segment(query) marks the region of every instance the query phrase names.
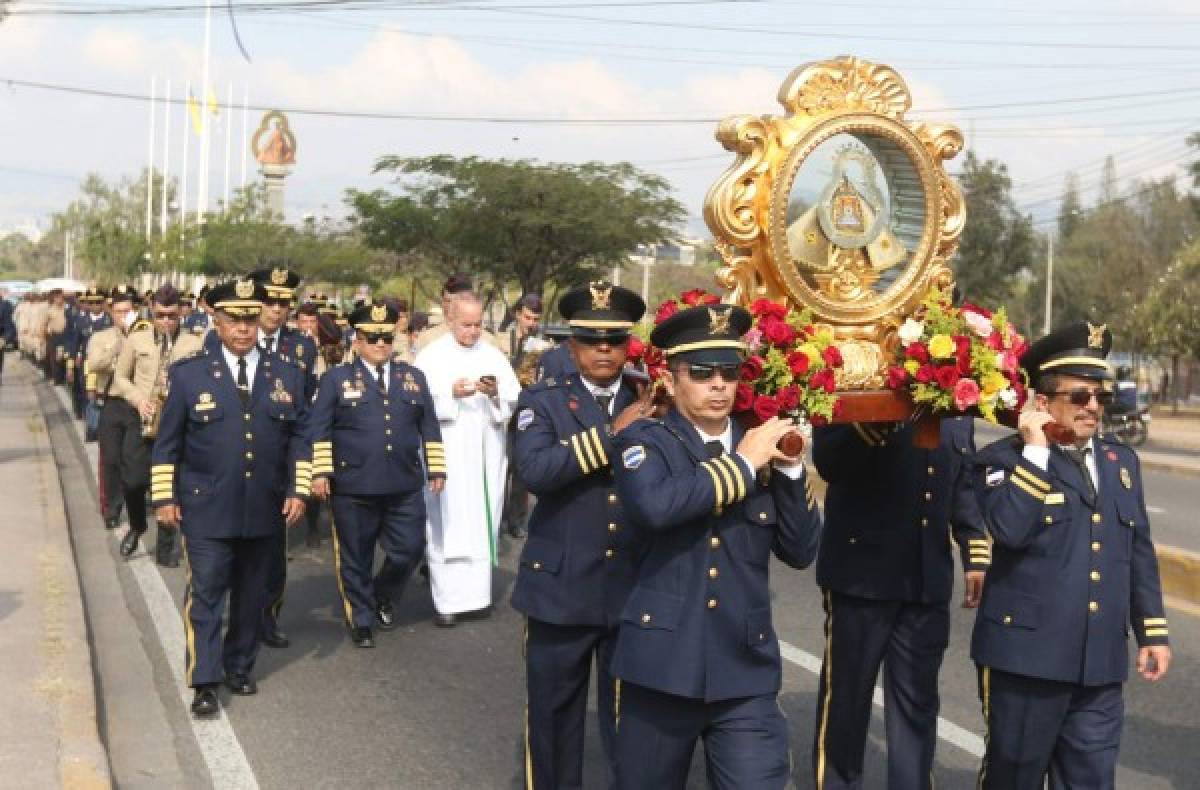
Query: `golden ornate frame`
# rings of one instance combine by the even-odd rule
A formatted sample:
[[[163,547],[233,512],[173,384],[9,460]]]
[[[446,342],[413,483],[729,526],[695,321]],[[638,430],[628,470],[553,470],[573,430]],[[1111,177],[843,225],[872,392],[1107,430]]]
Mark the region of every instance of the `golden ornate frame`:
[[[819,322],[833,328],[846,361],[838,386],[847,389],[879,388],[899,324],[913,311],[932,286],[953,287],[953,275],[947,263],[955,251],[967,217],[963,198],[957,183],[946,173],[943,162],[956,156],[963,147],[963,136],[956,126],[905,120],[912,97],[902,77],[888,66],[843,56],[798,67],[782,84],[777,98],[787,112],[785,116],[733,116],[721,121],[715,136],[737,158],[709,189],[703,213],[725,265],[717,274],[718,284],[730,291],[732,300],[745,305],[762,296],[809,308]],[[792,185],[804,161],[821,143],[843,132],[890,142],[911,161],[923,193],[924,222],[920,240],[904,270],[886,292],[852,300],[841,299],[806,282],[788,248],[786,214]]]

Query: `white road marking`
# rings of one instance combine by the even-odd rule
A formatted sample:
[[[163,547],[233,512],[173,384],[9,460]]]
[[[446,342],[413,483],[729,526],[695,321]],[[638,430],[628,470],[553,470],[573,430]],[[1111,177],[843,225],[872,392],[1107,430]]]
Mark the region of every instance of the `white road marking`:
[[[185,642],[182,616],[149,554],[140,554],[130,559],[128,563],[149,612],[173,675],[180,698],[186,710],[190,705],[193,691],[187,686],[184,668]],[[256,790],[259,785],[226,712],[222,709],[218,715],[208,720],[200,720],[187,714],[199,747],[211,776],[212,786],[240,790]],[[56,387],[55,392],[68,415],[72,414],[72,405],[64,390]],[[83,444],[94,471],[97,463],[98,449],[96,444]],[[83,443],[83,431],[80,423],[72,419],[72,426]],[[110,539],[118,543],[120,530],[113,530]]]
[[[1158,515],[1162,515],[1167,513],[1167,509],[1157,506],[1147,505],[1146,508],[1148,513]]]
[[[964,728],[939,716],[937,720],[937,733],[938,737],[977,758],[982,758],[985,750],[983,738]],[[789,643],[780,641],[781,654],[784,659],[818,676],[820,675],[822,659]],[[882,709],[884,702],[882,687],[876,686],[873,693],[873,704]]]

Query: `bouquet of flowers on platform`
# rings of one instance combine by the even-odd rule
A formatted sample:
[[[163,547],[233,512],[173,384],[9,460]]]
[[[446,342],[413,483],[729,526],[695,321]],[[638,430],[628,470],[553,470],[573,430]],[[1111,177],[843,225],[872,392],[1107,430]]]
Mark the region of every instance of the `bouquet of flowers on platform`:
[[[899,344],[894,362],[888,369],[886,383],[889,388],[907,391],[917,406],[924,406],[935,412],[976,413],[994,424],[1006,412],[1019,412],[1027,397],[1026,382],[1018,362],[1028,345],[1008,320],[1004,308],[993,312],[971,304],[954,307],[948,294],[935,289],[925,299],[914,315],[906,320],[898,332]]]

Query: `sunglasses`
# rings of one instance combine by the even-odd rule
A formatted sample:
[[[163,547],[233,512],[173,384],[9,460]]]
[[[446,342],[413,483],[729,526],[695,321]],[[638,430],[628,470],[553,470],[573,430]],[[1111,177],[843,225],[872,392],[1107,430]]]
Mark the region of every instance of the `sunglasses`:
[[[155,320],[179,320],[180,317],[179,313],[165,313],[156,311],[153,315]]]
[[[584,345],[591,346],[609,345],[610,346],[620,346],[625,344],[628,340],[628,336],[601,337],[581,336],[577,336],[573,339]]]
[[[1078,407],[1087,406],[1093,397],[1097,399],[1098,404],[1103,407],[1110,405],[1114,399],[1114,393],[1102,390],[1094,390],[1087,388],[1075,388],[1070,390],[1052,391],[1043,393],[1048,396],[1065,395],[1071,404]]]
[[[394,340],[394,332],[363,332],[362,337],[367,344],[375,344],[381,341],[388,344],[392,344]]]
[[[719,374],[722,379],[727,382],[737,382],[740,378],[741,364],[718,365],[690,364],[687,369],[690,378],[700,382],[709,381],[715,374]]]

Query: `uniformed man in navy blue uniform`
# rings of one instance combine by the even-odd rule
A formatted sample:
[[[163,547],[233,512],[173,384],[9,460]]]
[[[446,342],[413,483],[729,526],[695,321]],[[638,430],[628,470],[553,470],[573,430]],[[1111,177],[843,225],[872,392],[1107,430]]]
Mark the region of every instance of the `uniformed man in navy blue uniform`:
[[[558,310],[572,328],[571,345],[580,370],[564,379],[545,378],[521,394],[516,411],[515,472],[538,499],[529,521],[529,534],[521,558],[511,604],[527,616],[525,647],[527,691],[526,736],[526,786],[533,788],[581,788],[586,710],[593,658],[596,664],[599,729],[612,780],[614,776],[615,683],[608,669],[620,614],[632,585],[642,545],[621,512],[612,472],[616,434],[650,413],[649,392],[640,392],[623,377],[630,330],[646,311],[643,300],[632,291],[603,281],[572,289],[559,300]]]
[[[314,450],[314,496],[332,501],[334,559],[343,610],[352,641],[359,647],[374,647],[373,625],[389,630],[395,626],[393,604],[424,553],[426,544],[424,487],[440,494],[447,475],[444,450],[435,409],[423,372],[399,359],[393,352],[398,311],[380,300],[356,309],[349,319],[355,330],[356,361],[331,368],[322,378],[313,409],[310,432]],[[373,576],[376,543],[382,546],[386,558],[378,576]]]
[[[205,334],[210,328],[212,323],[210,313],[211,306],[208,301],[209,286],[205,285],[201,288],[196,301],[196,309],[181,322],[181,327],[186,331],[201,335]]]
[[[1110,436],[1096,436],[1103,406],[1112,401],[1112,373],[1106,359],[1113,338],[1105,326],[1081,322],[1058,329],[1032,345],[1020,360],[1036,390],[1035,409],[1021,415],[1018,435],[998,441],[981,451],[976,460],[976,484],[993,544],[994,557],[972,641],[972,657],[978,665],[987,746],[979,775],[983,788],[1041,788],[1048,777],[1050,788],[1113,788],[1123,719],[1122,689],[1128,674],[1128,634],[1131,630],[1138,646],[1136,669],[1146,680],[1157,681],[1167,673],[1171,655],[1155,550],[1151,539],[1137,453]],[[1074,431],[1075,441],[1060,445],[1049,439],[1043,426],[1051,422]]]
[[[112,325],[108,311],[104,310],[106,299],[105,294],[92,286],[77,298],[80,306],[69,325],[66,340],[66,361],[68,381],[71,387],[73,408],[77,419],[83,419],[87,401],[84,366],[88,342],[93,334]]]
[[[709,785],[716,788],[783,788],[790,780],[787,724],[776,700],[782,673],[779,643],[772,625],[768,571],[771,553],[795,569],[807,566],[815,558],[822,522],[800,459],[782,455],[776,444],[793,426],[778,417],[746,432],[730,417],[745,347],[741,339],[752,323],[747,311],[727,304],[684,309],[659,325],[650,338],[669,358],[664,383],[676,402],[662,420],[640,420],[619,434],[615,470],[622,509],[648,544],[634,587],[624,607],[611,671],[620,681],[617,708],[617,776],[619,788],[683,788],[696,741],[704,740]]]
[[[816,788],[862,788],[863,759],[875,685],[882,664],[888,750],[887,786],[895,789],[931,787],[939,703],[938,673],[949,638],[949,603],[955,582],[952,537],[959,550],[964,571],[964,608],[977,607],[991,553],[973,487],[971,460],[975,449],[972,417],[943,419],[939,447],[926,450],[913,445],[912,424],[860,424],[827,426],[814,430],[813,462],[828,486],[825,502],[825,533],[817,566],[817,581],[824,595],[826,645],[820,678],[812,760]]]
[[[183,613],[187,637],[186,682],[196,690],[191,710],[199,717],[219,712],[217,689],[222,680],[234,694],[249,695],[258,691],[251,674],[257,652],[269,561],[279,546],[278,534],[301,519],[311,490],[311,450],[305,434],[308,405],[303,392],[303,372],[275,353],[260,351],[257,342],[258,316],[266,290],[249,280],[236,280],[218,286],[209,293],[217,312],[213,324],[221,345],[175,364],[170,370],[168,391],[153,452],[151,496],[159,525],[181,526],[189,572]],[[230,600],[229,626],[222,642],[221,623],[227,592]]]
[[[301,370],[304,386],[303,396],[306,403],[311,402],[316,390],[314,366],[316,359],[316,345],[311,337],[290,328],[286,325],[300,281],[299,275],[282,266],[276,266],[251,272],[249,278],[265,287],[266,295],[260,315],[258,341],[260,349],[266,352],[279,354],[283,359],[294,364]],[[287,546],[287,532],[279,533],[278,551],[272,558],[268,575],[267,605],[263,611],[262,640],[264,645],[274,648],[286,648],[291,642],[278,625],[286,586],[288,553]]]

